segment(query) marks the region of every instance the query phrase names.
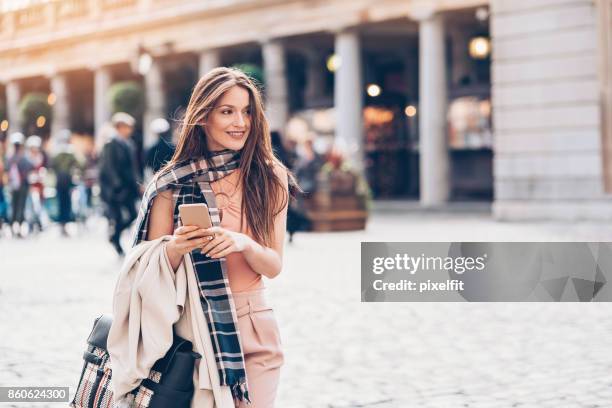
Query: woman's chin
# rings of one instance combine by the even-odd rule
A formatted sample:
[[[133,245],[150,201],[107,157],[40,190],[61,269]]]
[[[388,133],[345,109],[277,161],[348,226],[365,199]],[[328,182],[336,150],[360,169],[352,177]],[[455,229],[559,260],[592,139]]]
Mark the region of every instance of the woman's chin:
[[[245,140],[228,140],[227,142],[223,144],[225,149],[236,150],[240,150],[244,147],[245,143]]]
[[[224,137],[212,139],[213,140],[207,140],[207,144],[210,151],[233,150],[237,151],[242,149],[244,147],[247,138],[233,138],[229,136]]]

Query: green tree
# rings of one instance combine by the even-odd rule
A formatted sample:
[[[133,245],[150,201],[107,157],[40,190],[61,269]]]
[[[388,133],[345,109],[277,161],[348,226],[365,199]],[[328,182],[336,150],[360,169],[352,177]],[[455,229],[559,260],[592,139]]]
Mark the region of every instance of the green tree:
[[[52,109],[48,102],[48,95],[43,93],[27,93],[22,99],[19,105],[19,118],[22,127],[26,134],[26,135],[37,134],[43,136],[45,136],[49,134],[52,117]]]
[[[233,68],[237,68],[246,74],[254,81],[257,86],[261,89],[264,83],[264,77],[262,68],[257,65],[248,63],[237,64],[233,65]]]
[[[142,86],[136,81],[122,81],[114,84],[110,87],[109,92],[112,113],[121,112],[125,112],[136,118],[140,117],[144,110],[144,91]]]

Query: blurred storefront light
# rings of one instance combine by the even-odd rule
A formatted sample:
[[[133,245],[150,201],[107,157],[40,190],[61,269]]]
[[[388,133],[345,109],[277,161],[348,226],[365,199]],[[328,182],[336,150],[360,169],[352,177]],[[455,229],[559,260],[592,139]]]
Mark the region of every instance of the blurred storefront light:
[[[367,94],[371,97],[376,97],[380,95],[381,93],[381,89],[379,85],[375,84],[369,84],[367,87]]]
[[[57,98],[55,94],[53,92],[48,95],[47,101],[50,106],[53,106],[56,102]]]
[[[491,51],[491,46],[490,39],[486,37],[480,36],[479,37],[475,37],[470,40],[469,45],[469,53],[472,58],[477,59],[484,59],[488,57]]]
[[[334,72],[340,68],[341,64],[341,58],[336,54],[332,54],[332,55],[328,57],[326,64],[327,68],[330,72]]]
[[[408,105],[407,107],[406,105],[404,112],[407,117],[412,117],[416,116],[417,112],[417,108],[413,105]]]
[[[4,131],[3,132],[7,131],[9,127],[9,123],[8,120],[2,120],[0,123],[0,131]]]
[[[381,125],[389,123],[393,121],[394,115],[392,111],[384,108],[376,107],[369,106],[364,109],[364,120],[366,124],[373,125]]]
[[[39,129],[40,128],[44,127],[46,123],[46,119],[43,115],[39,116],[38,117],[36,120],[36,125]]]
[[[489,11],[487,8],[483,7],[480,7],[476,9],[475,16],[477,20],[483,22],[489,19]]]
[[[491,114],[492,109],[491,105],[491,101],[487,99],[480,102],[479,107],[480,111],[483,116],[489,117]]]

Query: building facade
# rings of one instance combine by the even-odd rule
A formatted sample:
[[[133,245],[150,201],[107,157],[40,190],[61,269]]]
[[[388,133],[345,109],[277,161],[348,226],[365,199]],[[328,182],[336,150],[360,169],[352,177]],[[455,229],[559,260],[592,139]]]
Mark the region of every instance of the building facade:
[[[610,16],[611,1],[529,1],[518,0],[492,2],[493,62],[493,78],[495,145],[495,193],[494,212],[498,218],[507,219],[535,218],[594,219],[612,219],[612,210],[609,192],[610,142],[610,87],[611,53],[610,30],[612,23]]]
[[[551,218],[612,218],[612,204],[606,191],[612,184],[612,137],[610,133],[610,0],[283,0],[74,0],[34,1],[14,9],[5,3],[0,26],[0,82],[9,130],[19,130],[18,105],[25,93],[37,91],[54,95],[51,134],[67,127],[97,134],[111,115],[107,92],[111,84],[128,78],[141,82],[145,90],[144,145],[149,144],[147,126],[152,117],[172,116],[180,109],[198,77],[214,66],[247,63],[262,67],[267,114],[274,129],[283,130],[294,117],[305,118],[327,129],[357,169],[366,169],[376,197],[418,198],[424,207],[435,207],[465,196],[493,199],[493,212],[498,219]]]

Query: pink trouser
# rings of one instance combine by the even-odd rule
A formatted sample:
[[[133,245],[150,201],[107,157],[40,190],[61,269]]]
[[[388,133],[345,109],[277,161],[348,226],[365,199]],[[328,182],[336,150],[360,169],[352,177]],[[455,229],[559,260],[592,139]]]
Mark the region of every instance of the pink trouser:
[[[251,291],[234,293],[233,297],[236,309],[241,343],[245,359],[249,394],[251,405],[247,405],[243,402],[236,405],[237,408],[273,408],[280,377],[280,368],[285,360],[281,347],[280,334],[273,310],[265,300],[265,288],[260,288]]]

